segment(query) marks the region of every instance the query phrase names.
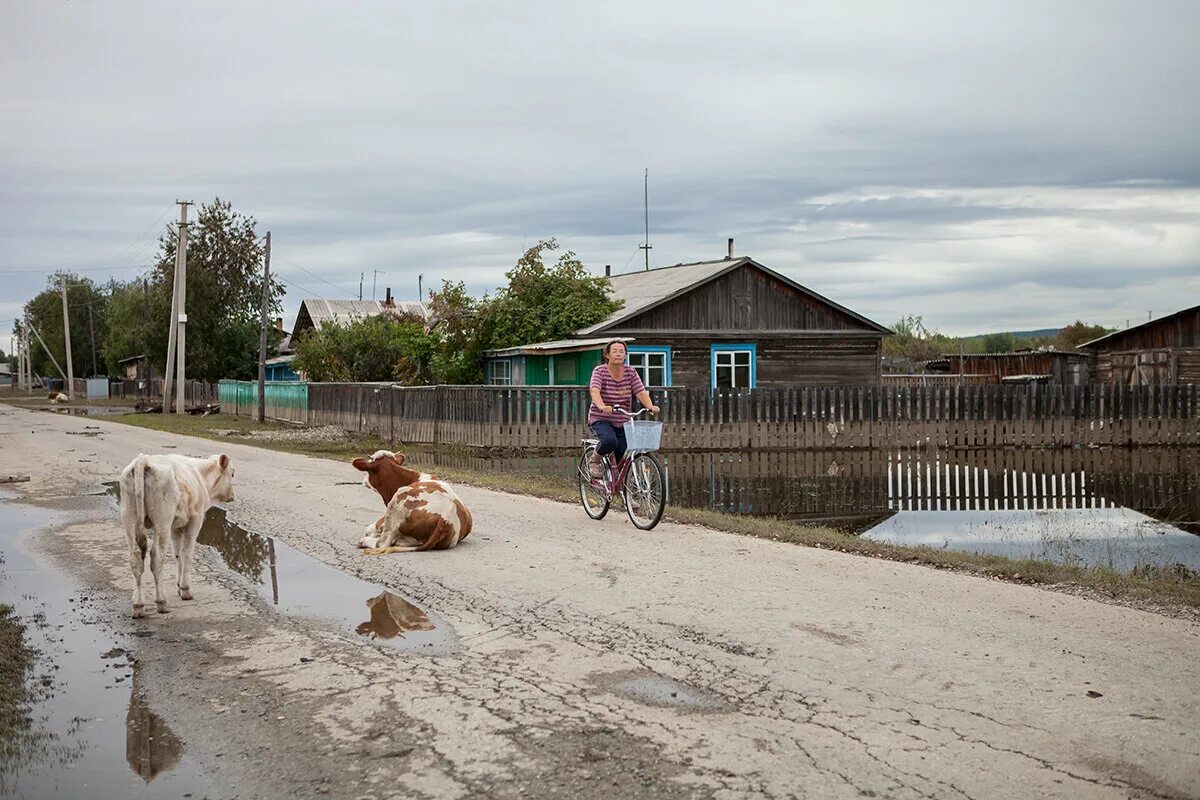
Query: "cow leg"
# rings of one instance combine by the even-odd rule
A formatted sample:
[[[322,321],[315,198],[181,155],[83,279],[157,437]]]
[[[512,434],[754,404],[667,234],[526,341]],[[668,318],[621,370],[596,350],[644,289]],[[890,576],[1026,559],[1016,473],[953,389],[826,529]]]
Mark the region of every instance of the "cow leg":
[[[133,617],[144,617],[144,602],[141,585],[144,568],[144,560],[143,553],[132,535],[129,542],[130,564],[134,579],[134,586],[132,597]]]
[[[171,520],[169,519],[161,524],[155,524],[155,539],[150,550],[151,570],[154,578],[156,605],[158,613],[168,613],[167,602],[163,591],[162,580],[163,563],[168,543],[168,536],[167,532],[170,528]]]
[[[193,596],[190,587],[190,573],[193,559],[196,540],[203,523],[205,517],[198,517],[191,520],[183,530],[179,541],[178,584],[179,596],[184,600],[192,600]]]

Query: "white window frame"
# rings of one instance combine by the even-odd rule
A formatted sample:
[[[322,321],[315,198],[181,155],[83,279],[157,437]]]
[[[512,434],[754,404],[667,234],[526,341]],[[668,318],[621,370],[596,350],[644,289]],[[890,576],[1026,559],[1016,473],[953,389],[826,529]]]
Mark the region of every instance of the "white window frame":
[[[627,346],[627,364],[636,371],[647,389],[659,389],[671,387],[671,347]],[[652,382],[649,378],[651,371],[661,371],[662,377],[662,383]],[[650,358],[659,355],[662,359],[662,365],[650,365]],[[636,355],[641,363],[633,363]]]
[[[711,349],[711,388],[718,388],[718,370],[725,369],[730,370],[730,388],[737,389],[754,389],[756,385],[756,363],[757,359],[756,344],[712,344]],[[742,386],[736,383],[738,369],[747,369],[749,374],[748,385]],[[745,364],[738,364],[739,356],[747,356]]]
[[[488,385],[512,385],[512,363],[511,359],[493,359],[488,362],[487,373]],[[503,375],[498,375],[499,370],[495,369],[502,365],[505,367]]]

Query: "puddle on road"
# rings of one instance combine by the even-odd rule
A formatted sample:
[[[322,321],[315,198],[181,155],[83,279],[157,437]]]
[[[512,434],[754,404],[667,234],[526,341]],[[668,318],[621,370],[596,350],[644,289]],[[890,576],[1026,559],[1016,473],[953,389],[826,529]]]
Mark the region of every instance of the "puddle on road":
[[[435,621],[425,612],[401,596],[344,573],[269,537],[251,532],[230,521],[224,508],[213,507],[208,512],[196,541],[213,549],[230,569],[244,578],[262,598],[288,613],[333,622],[343,628],[396,648],[432,654],[446,652],[456,646],[457,640],[448,624],[440,620]],[[119,498],[119,487],[114,483],[106,483],[109,494]],[[202,589],[197,591],[197,602],[203,602]]]
[[[54,514],[10,500],[12,495],[0,493],[0,602],[10,605],[25,626],[24,643],[39,653],[28,679],[37,690],[31,713],[33,729],[48,737],[0,768],[0,795],[16,798],[81,797],[178,798],[188,793],[202,797],[205,787],[197,764],[186,755],[183,742],[146,704],[139,685],[139,667],[125,646],[103,630],[87,590],[79,590],[68,577],[46,567],[19,546],[22,533],[50,522]]]
[[[646,671],[631,671],[597,676],[596,685],[647,705],[687,710],[712,712],[728,710],[728,703],[687,684]]]
[[[46,412],[74,416],[95,416],[118,415],[134,413],[135,409],[131,407],[97,406],[85,406],[79,407],[60,406],[36,409]]]

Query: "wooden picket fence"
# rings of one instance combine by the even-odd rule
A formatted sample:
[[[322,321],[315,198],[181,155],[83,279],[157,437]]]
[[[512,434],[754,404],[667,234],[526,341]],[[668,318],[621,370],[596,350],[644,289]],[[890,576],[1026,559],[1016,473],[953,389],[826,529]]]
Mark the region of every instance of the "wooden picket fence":
[[[1027,385],[969,385],[909,387],[766,388],[751,390],[666,389],[653,391],[665,421],[664,450],[742,450],[871,449],[920,446],[946,448],[1200,445],[1200,399],[1195,385],[1134,387]],[[397,442],[501,448],[572,448],[585,433],[589,399],[585,388],[470,386],[403,387],[381,384],[279,383],[276,390],[288,400],[275,403],[268,384],[268,415],[313,426],[331,425]],[[222,382],[222,399],[248,391],[229,387],[253,382]],[[236,403],[225,413],[252,414],[255,404]]]

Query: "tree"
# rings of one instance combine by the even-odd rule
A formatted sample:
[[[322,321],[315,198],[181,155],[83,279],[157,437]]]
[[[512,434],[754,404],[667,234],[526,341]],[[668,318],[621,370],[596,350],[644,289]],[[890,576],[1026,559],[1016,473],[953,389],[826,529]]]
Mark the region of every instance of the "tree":
[[[935,330],[930,330],[923,324],[923,317],[914,315],[906,315],[890,327],[894,335],[884,338],[884,356],[907,358],[914,362],[923,362],[935,359],[944,354],[957,351],[957,340],[942,334]]]
[[[200,208],[196,219],[188,229],[186,308],[187,317],[186,358],[187,378],[214,381],[225,378],[249,379],[257,375],[262,293],[262,246],[254,218],[242,215],[232,209],[231,204],[218,198]],[[177,235],[170,227],[160,240],[160,253],[145,301],[149,313],[145,336],[145,351],[151,362],[162,369],[166,360]],[[269,315],[278,315],[284,288],[272,277],[269,295]],[[281,336],[274,327],[269,328],[269,344],[275,345]]]
[[[1015,336],[1010,332],[1003,332],[1001,333],[993,333],[980,337],[979,342],[983,353],[1004,353],[1011,352],[1017,348],[1018,342]]]
[[[138,279],[128,282],[111,281],[108,286],[108,328],[101,352],[109,375],[120,375],[120,361],[133,356],[145,354],[146,344],[149,337],[149,319],[150,279]]]
[[[564,338],[578,329],[600,322],[621,307],[620,303],[610,299],[611,283],[607,278],[591,276],[573,252],[563,253],[552,267],[547,267],[543,261],[543,254],[559,249],[557,241],[553,238],[536,243],[524,253],[512,270],[506,273],[508,285],[500,290],[488,309],[489,320],[492,327],[489,348],[501,348]]]
[[[102,344],[107,333],[108,321],[108,297],[92,280],[67,271],[59,271],[47,278],[47,288],[25,304],[23,312],[45,341],[45,347],[34,337],[30,348],[32,369],[35,374],[57,376],[58,372],[50,356],[66,370],[61,284],[66,279],[71,333],[72,366],[76,377],[87,377],[98,373],[92,369],[92,326],[95,332],[97,372],[99,371]],[[89,327],[89,306],[93,315]]]
[[[329,322],[323,323],[320,329],[305,334],[297,343],[293,368],[307,374],[309,380],[323,382],[360,382],[397,380],[412,385],[428,384],[431,378],[429,367],[432,353],[432,341],[426,332],[423,321],[411,316],[376,315],[341,325]]]
[[[477,301],[466,292],[465,283],[444,281],[441,291],[431,291],[429,305],[432,322],[431,332],[432,346],[430,366],[433,382],[441,384],[479,384],[483,378],[484,352],[493,337],[493,320],[490,300],[487,296]]]
[[[1075,322],[1062,328],[1054,338],[1053,343],[1057,348],[1064,350],[1073,350],[1080,344],[1103,336],[1113,331],[1100,325],[1089,325],[1080,320],[1076,320]]]

